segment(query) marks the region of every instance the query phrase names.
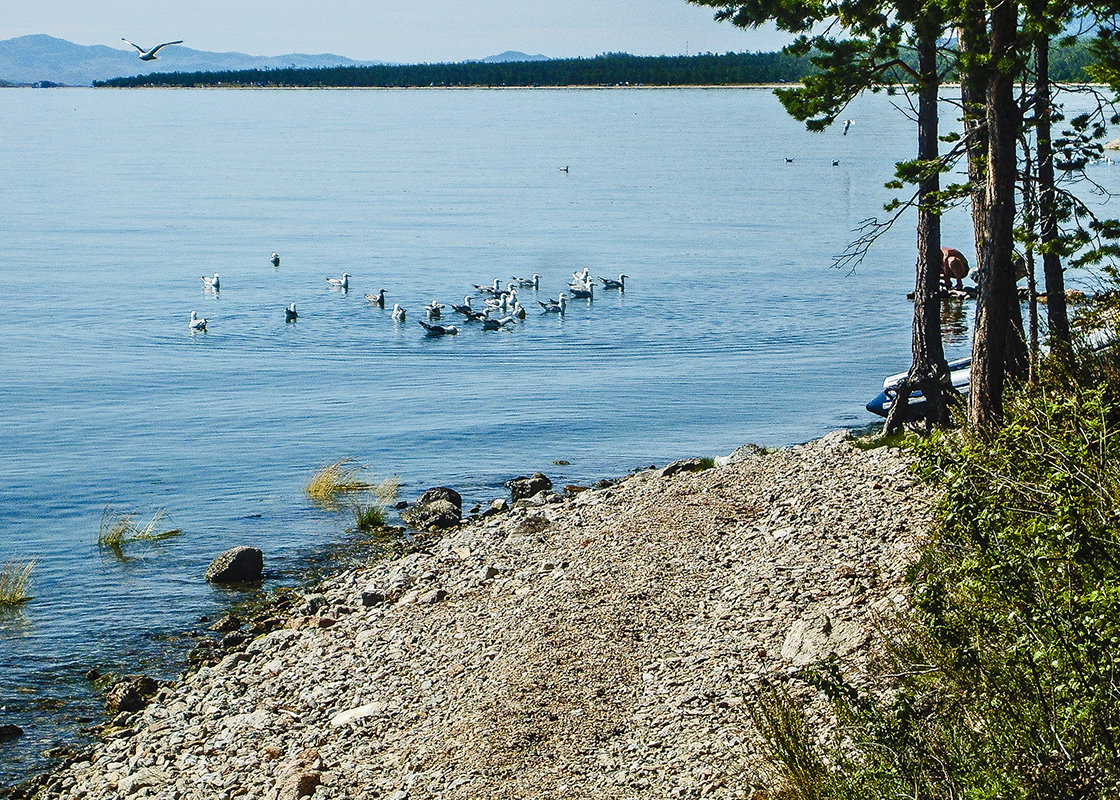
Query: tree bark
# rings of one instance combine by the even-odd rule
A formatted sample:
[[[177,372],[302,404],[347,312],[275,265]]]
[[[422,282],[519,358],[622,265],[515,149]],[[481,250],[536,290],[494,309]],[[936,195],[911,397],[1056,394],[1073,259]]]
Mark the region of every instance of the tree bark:
[[[940,177],[935,163],[938,158],[938,102],[937,42],[940,26],[927,19],[919,24],[917,48],[920,82],[918,92],[918,160],[929,167],[919,185],[918,201],[917,256],[912,342],[913,361],[907,377],[907,386],[897,395],[884,428],[884,433],[892,433],[902,427],[911,391],[920,388],[925,398],[927,428],[948,424],[948,412],[943,390],[948,381],[949,370],[944,355],[940,324],[940,282],[941,270],[940,211],[930,203],[940,188]]]
[[[993,430],[1001,424],[1012,302],[1016,302],[1013,259],[1013,230],[1015,215],[1015,188],[1019,113],[1014,98],[1014,51],[1017,33],[1017,3],[1004,0],[992,9],[990,16],[990,48],[992,59],[987,78],[986,115],[988,134],[985,226],[983,234],[984,247],[980,266],[969,402],[969,423],[979,433]]]
[[[1048,74],[1049,38],[1046,34],[1037,34],[1034,44],[1036,67],[1034,106],[1036,122],[1036,146],[1037,152],[1039,221],[1045,289],[1047,293],[1047,318],[1051,351],[1062,356],[1068,355],[1070,347],[1070,333],[1064,283],[1064,273],[1060,257],[1057,252],[1058,229],[1052,144],[1051,139],[1051,87]]]
[[[984,241],[987,211],[986,200],[987,128],[985,115],[986,95],[984,71],[975,62],[989,50],[984,0],[965,0],[961,9],[962,23],[958,31],[959,59],[962,63],[961,74],[961,96],[964,115],[963,121],[967,144],[968,175],[971,188],[971,207],[975,240],[976,258],[974,263],[977,269],[983,263]]]

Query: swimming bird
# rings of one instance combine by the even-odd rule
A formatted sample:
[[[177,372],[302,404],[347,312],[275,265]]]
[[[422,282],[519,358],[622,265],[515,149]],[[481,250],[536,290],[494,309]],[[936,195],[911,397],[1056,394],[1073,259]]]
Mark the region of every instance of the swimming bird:
[[[839,166],[840,161],[838,160],[840,159],[835,159],[831,162],[833,167]]]
[[[192,310],[190,313],[190,319],[188,323],[188,327],[192,332],[199,331],[206,331],[207,321],[205,318],[199,318],[196,311]]]
[[[539,282],[540,278],[539,274],[534,273],[529,279],[514,277],[510,284],[518,286],[522,288],[528,288],[539,289]]]
[[[296,321],[298,317],[294,301],[285,309],[285,322],[291,322]]]
[[[591,278],[589,268],[585,267],[582,271],[572,273],[573,282],[575,283],[586,284]]]
[[[510,317],[506,317],[499,320],[488,318],[482,320],[482,330],[486,331],[491,330],[498,330],[515,321]]]
[[[562,294],[555,300],[550,299],[545,302],[538,301],[544,310],[544,313],[554,313],[565,314],[566,308],[566,297]]]
[[[501,290],[500,287],[500,281],[498,278],[494,278],[492,285],[487,286],[481,285],[475,285],[476,292],[483,294],[488,294],[494,296],[498,295]]]
[[[147,61],[156,60],[158,51],[164,47],[183,43],[183,39],[160,44],[150,50],[146,50],[142,47],[122,37],[122,41],[124,41],[138,50],[140,60]]]
[[[426,330],[429,336],[457,335],[460,331],[454,326],[446,326],[431,324],[422,321],[418,321],[421,326]]]
[[[786,163],[792,163],[794,162],[794,158],[788,157],[786,157],[785,160]]]
[[[278,267],[281,260],[279,254],[275,252],[271,253],[270,261],[274,267]]]
[[[385,304],[385,291],[383,288],[379,290],[377,295],[369,294],[364,295],[366,300],[383,308]]]
[[[511,317],[521,320],[525,319],[526,315],[526,311],[524,307],[520,305],[519,301],[515,299],[513,304],[509,309]]]
[[[573,299],[589,299],[593,300],[593,296],[594,284],[590,283],[590,282],[583,287],[569,286],[569,292],[572,298]]]
[[[559,170],[565,173],[569,173],[569,167],[570,166],[567,165],[559,167]]]
[[[460,305],[452,304],[452,310],[468,317],[475,313],[475,312],[471,305],[471,300],[470,296],[464,296],[464,302]]]
[[[338,288],[345,292],[348,291],[350,273],[344,272],[340,278],[331,278],[329,277],[326,279],[329,285],[333,288]]]
[[[445,306],[433,299],[429,305],[425,306],[425,312],[428,317],[434,319],[439,319],[441,316],[441,309]]]
[[[407,311],[401,307],[399,303],[395,303],[392,312],[392,319],[399,321],[405,320]]]
[[[625,290],[625,283],[626,275],[620,273],[617,280],[609,279],[611,278],[600,277],[600,281],[602,281],[604,285],[604,289],[614,289]]]
[[[849,118],[844,121],[844,125],[842,135],[847,135],[848,131],[850,127],[855,121]]]
[[[211,276],[202,276],[201,280],[207,288],[209,288],[216,292],[220,291],[220,281],[218,272]]]

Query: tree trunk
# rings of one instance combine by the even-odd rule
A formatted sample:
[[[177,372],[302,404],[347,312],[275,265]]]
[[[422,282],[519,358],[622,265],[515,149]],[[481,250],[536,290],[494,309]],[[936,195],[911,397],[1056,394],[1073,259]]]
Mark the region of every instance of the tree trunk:
[[[938,158],[938,111],[937,106],[939,83],[936,60],[939,26],[928,20],[921,20],[917,43],[918,71],[921,78],[918,99],[918,160],[928,167],[919,185],[918,203],[917,256],[912,343],[913,358],[904,389],[897,395],[884,428],[884,433],[892,433],[902,427],[911,390],[920,389],[925,397],[927,428],[948,424],[948,412],[943,389],[948,383],[949,370],[944,355],[940,324],[940,280],[941,272],[940,211],[929,203],[939,190],[940,182],[936,162]]]
[[[965,0],[961,8],[962,24],[958,31],[958,44],[961,67],[961,97],[964,115],[963,121],[967,144],[968,175],[971,188],[971,207],[975,239],[976,257],[974,264],[977,270],[983,262],[984,242],[987,210],[986,201],[987,128],[985,115],[986,97],[984,71],[974,62],[989,51],[984,0]]]
[[[1051,137],[1051,88],[1048,75],[1049,37],[1043,33],[1035,37],[1034,50],[1036,65],[1034,108],[1037,128],[1036,132],[1039,188],[1038,193],[1040,232],[1045,288],[1047,295],[1047,318],[1051,351],[1061,356],[1068,355],[1070,348],[1070,334],[1062,264],[1057,251],[1058,227],[1055,194],[1055,183]]]
[[[983,234],[984,250],[979,272],[979,287],[970,385],[969,420],[974,430],[982,433],[998,427],[1002,420],[1003,398],[1012,302],[1014,302],[1013,230],[1015,215],[1015,188],[1019,115],[1014,98],[1014,49],[1017,31],[1017,3],[1005,0],[992,9],[990,17],[990,36],[992,61],[987,78],[987,119],[988,137],[985,224]]]

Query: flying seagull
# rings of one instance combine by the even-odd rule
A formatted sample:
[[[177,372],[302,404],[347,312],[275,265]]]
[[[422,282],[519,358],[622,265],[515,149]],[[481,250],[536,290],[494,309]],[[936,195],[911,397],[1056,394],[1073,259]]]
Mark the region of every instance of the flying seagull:
[[[124,41],[138,50],[140,60],[147,61],[154,60],[158,58],[157,54],[159,50],[166,46],[179,44],[183,43],[183,39],[160,44],[150,50],[146,50],[142,47],[122,37],[122,41]]]
[[[844,121],[844,125],[842,135],[847,135],[849,128],[855,121],[849,118]]]

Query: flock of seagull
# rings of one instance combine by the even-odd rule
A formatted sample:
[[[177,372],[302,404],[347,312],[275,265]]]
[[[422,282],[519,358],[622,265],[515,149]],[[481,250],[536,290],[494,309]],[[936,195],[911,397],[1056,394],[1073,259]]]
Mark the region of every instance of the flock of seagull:
[[[494,278],[491,284],[474,286],[475,296],[483,298],[479,307],[472,306],[472,294],[465,295],[462,304],[450,304],[451,311],[462,315],[466,323],[478,323],[483,331],[499,330],[525,319],[528,311],[521,303],[518,290],[537,292],[540,288],[540,275],[535,273],[530,278],[514,277],[503,288],[501,279]],[[565,315],[569,299],[593,300],[597,279],[605,290],[625,291],[626,275],[620,273],[616,279],[592,276],[588,268],[573,273],[566,292],[561,292],[555,299],[537,300],[543,314]],[[439,324],[446,304],[433,300],[423,308],[426,320],[418,320],[428,336],[456,335],[461,331],[457,326]],[[325,278],[329,288],[345,293],[349,291],[351,274],[343,272],[340,277]],[[192,309],[187,327],[191,333],[206,331],[208,321]],[[200,277],[204,288],[216,294],[220,292],[220,275],[216,273]],[[382,288],[375,294],[365,294],[365,300],[383,309],[386,304],[386,290]],[[397,322],[407,321],[407,310],[398,303],[393,303],[391,318]],[[299,316],[294,301],[284,309],[285,322],[296,322]],[[269,262],[276,268],[280,263],[280,255],[273,252]]]

